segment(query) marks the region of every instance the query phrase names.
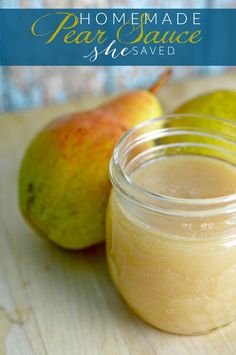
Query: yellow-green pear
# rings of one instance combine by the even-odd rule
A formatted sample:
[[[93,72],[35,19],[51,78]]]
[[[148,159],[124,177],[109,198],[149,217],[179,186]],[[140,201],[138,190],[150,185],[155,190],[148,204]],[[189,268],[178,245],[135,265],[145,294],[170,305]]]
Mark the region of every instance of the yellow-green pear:
[[[167,125],[170,128],[175,129],[175,134],[166,139],[167,143],[187,143],[183,145],[177,150],[183,154],[199,154],[213,156],[236,163],[234,155],[232,152],[236,152],[236,149],[234,141],[236,141],[236,91],[226,90],[218,90],[196,97],[180,106],[174,113],[173,118],[170,118]],[[186,144],[188,143],[197,143],[195,144]],[[176,113],[180,116],[175,116]],[[204,134],[197,134],[201,132]],[[219,120],[219,118],[224,120]]]
[[[236,91],[228,90],[219,90],[207,93],[194,98],[180,106],[174,113],[187,113],[185,114],[194,113],[208,115],[226,119],[230,119],[236,122]]]
[[[142,90],[126,93],[103,105],[91,111],[75,113],[65,117],[57,119],[36,135],[26,152],[21,165],[19,176],[19,199],[20,209],[26,220],[40,236],[48,239],[62,247],[70,249],[82,249],[103,241],[105,237],[105,214],[107,202],[111,186],[109,181],[108,168],[114,145],[124,132],[133,126],[145,120],[161,116],[162,110],[160,103],[154,93],[158,88],[169,76],[171,72],[167,72],[160,79],[149,91]]]
[[[174,113],[181,114],[197,114],[206,115],[211,117],[215,117],[227,120],[231,120],[236,123],[236,91],[226,90],[218,90],[194,98],[180,106]],[[211,130],[219,133],[229,135],[236,134],[236,130],[229,124],[229,125],[222,123],[216,119],[207,119],[196,117],[191,119],[190,115],[185,120],[186,123],[193,127],[206,127]],[[234,132],[231,132],[233,128]],[[180,124],[182,124],[180,119]]]

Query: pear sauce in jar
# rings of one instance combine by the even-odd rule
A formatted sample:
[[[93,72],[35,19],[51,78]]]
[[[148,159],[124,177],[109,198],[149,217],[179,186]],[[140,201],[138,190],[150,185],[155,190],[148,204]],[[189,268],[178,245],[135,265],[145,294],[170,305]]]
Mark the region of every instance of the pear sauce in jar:
[[[234,142],[226,133],[223,138],[219,133],[209,132],[201,127],[187,128],[186,120],[170,129],[163,129],[160,119],[146,122],[127,133],[116,146],[110,167],[110,174],[113,187],[107,213],[107,256],[111,276],[118,290],[131,309],[148,323],[160,329],[177,334],[200,334],[225,325],[236,318],[236,151]],[[175,122],[180,117],[167,117],[162,119]],[[229,123],[222,122],[222,126]]]

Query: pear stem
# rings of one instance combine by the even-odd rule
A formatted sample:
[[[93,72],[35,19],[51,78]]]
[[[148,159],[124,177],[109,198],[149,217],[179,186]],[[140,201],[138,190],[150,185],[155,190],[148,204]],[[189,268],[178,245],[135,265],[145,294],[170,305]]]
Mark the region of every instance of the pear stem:
[[[154,94],[158,91],[161,86],[162,86],[171,78],[172,74],[172,70],[173,69],[169,68],[161,74],[157,81],[153,84],[149,90],[149,92],[153,93]]]

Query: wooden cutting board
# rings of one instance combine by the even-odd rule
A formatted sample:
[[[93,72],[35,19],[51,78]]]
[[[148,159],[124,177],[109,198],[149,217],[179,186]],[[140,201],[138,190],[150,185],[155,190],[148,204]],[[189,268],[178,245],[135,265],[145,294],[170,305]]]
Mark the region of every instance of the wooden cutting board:
[[[104,244],[82,252],[70,252],[64,251],[37,237],[20,216],[17,205],[17,172],[24,150],[36,131],[56,116],[93,106],[105,99],[94,100],[89,99],[78,102],[74,102],[33,111],[18,113],[12,113],[0,116],[0,355],[98,355],[207,355],[225,355],[236,354],[236,321],[228,326],[203,336],[188,337],[165,334],[147,325],[130,312],[117,293],[110,280],[105,259]],[[188,97],[197,93],[222,86],[236,89],[236,73],[229,76],[194,80],[170,85],[162,90],[161,95],[165,108],[169,110]]]

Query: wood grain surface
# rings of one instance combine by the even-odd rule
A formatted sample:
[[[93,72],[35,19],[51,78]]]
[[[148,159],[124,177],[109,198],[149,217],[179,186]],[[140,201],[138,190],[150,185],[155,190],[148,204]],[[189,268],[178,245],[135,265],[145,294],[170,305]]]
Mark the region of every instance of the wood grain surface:
[[[130,312],[113,286],[109,277],[103,244],[83,252],[66,252],[37,237],[20,216],[17,204],[17,173],[24,150],[36,131],[56,116],[93,106],[105,99],[99,99],[92,102],[88,100],[32,111],[8,114],[0,117],[0,355],[131,355],[230,355],[236,354],[236,322],[207,335],[191,337],[177,336],[163,333],[147,325]],[[236,75],[227,77],[185,82],[167,86],[160,94],[168,111],[191,95],[217,87],[236,87]]]

